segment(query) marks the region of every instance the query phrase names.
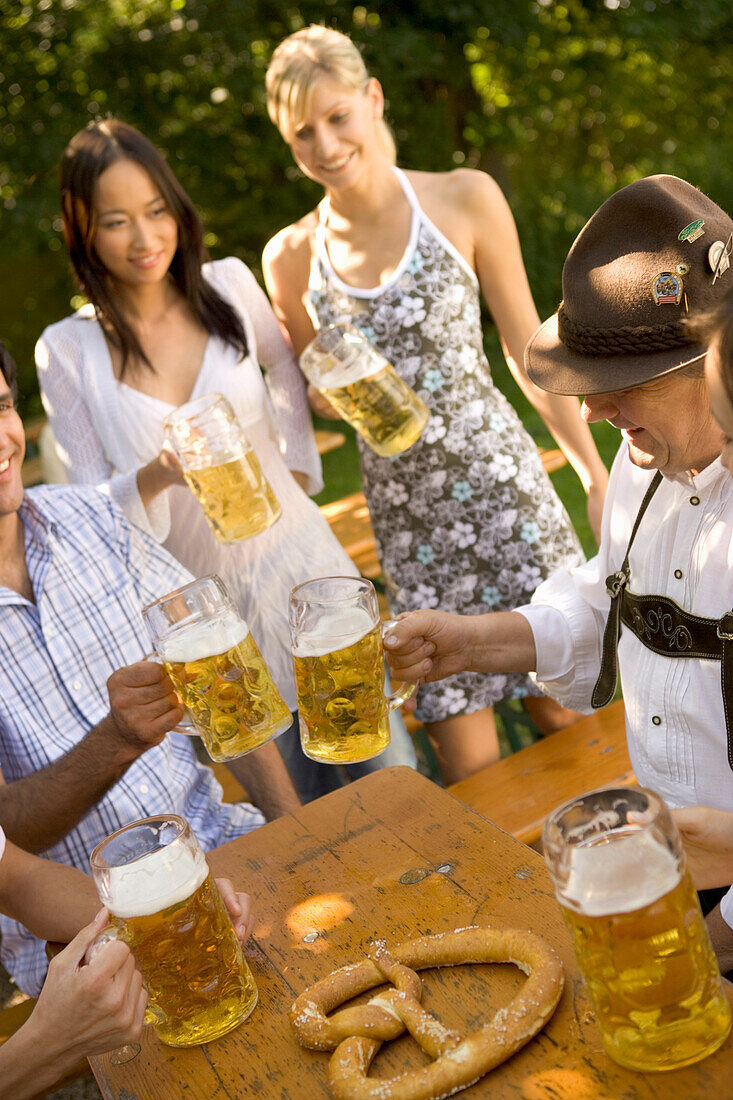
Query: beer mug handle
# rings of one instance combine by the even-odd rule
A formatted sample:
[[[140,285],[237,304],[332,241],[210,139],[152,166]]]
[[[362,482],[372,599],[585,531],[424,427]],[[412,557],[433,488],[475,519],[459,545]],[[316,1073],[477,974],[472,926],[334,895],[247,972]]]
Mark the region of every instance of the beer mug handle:
[[[191,737],[200,736],[200,732],[197,728],[190,713],[190,711],[181,704],[183,711],[183,719],[169,732],[174,732]],[[143,656],[140,660],[154,662],[163,665],[161,657],[154,651]]]
[[[405,703],[414,693],[417,689],[417,683],[412,683],[404,682],[399,690],[395,692],[387,698],[388,708],[390,713]],[[398,624],[398,620],[391,619],[382,621],[380,625],[382,638],[384,638],[387,632]]]
[[[116,941],[121,939],[114,927],[106,926],[95,938],[86,950],[83,960],[84,965],[88,965],[96,955],[107,943]],[[147,1025],[161,1023],[164,1018],[163,1014],[153,1005],[148,1001],[145,1012],[143,1022]]]
[[[114,928],[106,926],[95,938],[86,950],[83,960],[84,964],[89,964],[99,951],[108,943],[118,940],[119,936]]]

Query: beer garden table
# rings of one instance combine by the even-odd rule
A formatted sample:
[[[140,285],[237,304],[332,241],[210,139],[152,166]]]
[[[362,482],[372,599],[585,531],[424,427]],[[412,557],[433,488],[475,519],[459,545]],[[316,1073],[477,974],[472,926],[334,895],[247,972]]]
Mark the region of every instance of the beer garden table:
[[[146,1027],[139,1056],[116,1067],[107,1054],[91,1061],[105,1100],[220,1100],[250,1097],[278,1100],[327,1100],[327,1054],[304,1050],[294,1039],[287,1011],[298,993],[339,966],[362,959],[365,945],[375,937],[393,945],[419,934],[436,933],[471,925],[526,928],[545,938],[557,950],[565,969],[566,989],[551,1022],[527,1046],[459,1096],[519,1100],[717,1100],[730,1095],[733,1070],[733,1038],[706,1060],[679,1071],[646,1075],[620,1068],[605,1054],[560,912],[541,856],[420,775],[404,767],[383,769],[208,854],[211,867],[254,896],[256,907],[255,931],[246,951],[259,988],[259,1002],[249,1019],[228,1035],[203,1047],[184,1049],[165,1047]],[[524,979],[515,967],[505,964],[424,971],[424,1004],[447,1024],[467,1034],[512,997]],[[383,1047],[372,1066],[372,1075],[392,1077],[426,1059],[409,1035]]]

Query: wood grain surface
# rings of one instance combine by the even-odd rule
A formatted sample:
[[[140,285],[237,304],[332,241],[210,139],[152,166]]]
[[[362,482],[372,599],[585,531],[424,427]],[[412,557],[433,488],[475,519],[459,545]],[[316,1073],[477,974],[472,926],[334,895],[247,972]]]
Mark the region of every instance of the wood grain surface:
[[[566,988],[554,1017],[539,1035],[503,1065],[459,1095],[504,1100],[717,1100],[731,1095],[733,1040],[703,1062],[680,1071],[647,1075],[621,1069],[605,1054],[543,860],[533,851],[409,768],[381,770],[209,854],[215,873],[227,875],[256,898],[256,923],[247,952],[259,989],[259,1003],[248,1020],[219,1041],[185,1051],[163,1046],[147,1028],[138,1057],[121,1067],[112,1066],[109,1054],[93,1060],[92,1066],[106,1100],[218,1100],[255,1097],[277,1100],[325,1100],[328,1054],[301,1049],[293,1036],[286,1014],[297,993],[338,967],[362,958],[365,944],[378,937],[393,945],[418,934],[435,933],[471,925],[526,928],[545,938],[557,951],[565,967]],[[468,1034],[510,999],[525,978],[512,965],[481,965],[424,971],[424,1004],[448,1025]],[[425,1056],[408,1035],[382,1048],[373,1065],[372,1075],[390,1077],[425,1062]]]
[[[535,844],[539,839],[546,816],[558,805],[589,790],[604,786],[630,786],[636,782],[628,755],[623,702],[620,700],[490,765],[471,776],[449,786],[449,792],[527,844]]]

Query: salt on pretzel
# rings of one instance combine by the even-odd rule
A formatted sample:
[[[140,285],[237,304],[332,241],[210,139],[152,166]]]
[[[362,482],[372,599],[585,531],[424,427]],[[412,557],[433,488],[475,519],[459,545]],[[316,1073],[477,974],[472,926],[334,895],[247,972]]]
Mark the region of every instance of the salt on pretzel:
[[[555,953],[542,939],[527,932],[509,929],[468,928],[440,935],[420,937],[398,945],[390,955],[380,943],[369,952],[369,960],[339,969],[300,995],[291,1007],[290,1020],[301,1044],[317,1050],[336,1049],[329,1064],[328,1083],[335,1100],[441,1100],[470,1085],[525,1045],[551,1018],[563,989],[563,969]],[[529,977],[510,1004],[498,1010],[481,1029],[465,1037],[450,1031],[420,1005],[421,983],[414,971],[435,967],[494,962],[515,964]],[[397,1038],[406,1028],[435,1061],[391,1079],[369,1079],[368,1070],[382,1042]],[[342,1010],[327,1018],[328,1011],[387,980],[393,981],[398,988],[376,995],[368,1004]]]

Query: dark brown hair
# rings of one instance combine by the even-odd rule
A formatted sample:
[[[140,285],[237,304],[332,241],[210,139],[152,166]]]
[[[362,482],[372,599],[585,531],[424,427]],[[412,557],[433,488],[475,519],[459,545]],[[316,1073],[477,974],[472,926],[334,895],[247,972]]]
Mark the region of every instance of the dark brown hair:
[[[0,370],[12,394],[14,401],[17,400],[17,368],[14,360],[3,344],[0,341]]]
[[[720,368],[720,373],[728,398],[733,406],[733,285],[727,293],[714,307],[690,319],[689,326],[696,337],[715,350]]]
[[[205,280],[200,267],[209,258],[203,242],[203,228],[197,210],[157,148],[137,130],[116,118],[91,123],[74,137],[64,151],[60,168],[61,201],[64,233],[74,271],[81,288],[107,327],[110,337],[122,353],[122,374],[131,357],[154,371],[135,333],[119,308],[112,293],[107,271],[94,250],[96,223],[93,204],[95,186],[100,175],[113,164],[124,159],[132,160],[145,170],[159,189],[178,226],[178,245],[169,272],[204,328],[233,346],[244,357],[247,353],[247,341],[242,321],[234,309]]]

